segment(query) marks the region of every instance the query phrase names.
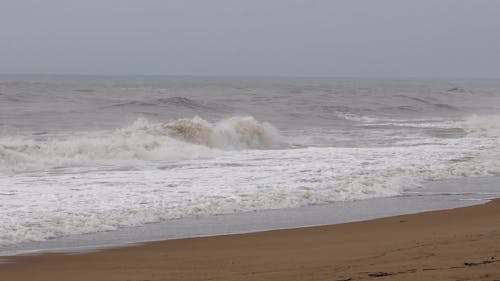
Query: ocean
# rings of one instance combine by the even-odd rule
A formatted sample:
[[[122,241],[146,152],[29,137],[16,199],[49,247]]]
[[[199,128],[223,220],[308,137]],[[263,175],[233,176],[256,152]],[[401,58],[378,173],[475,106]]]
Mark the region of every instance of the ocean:
[[[425,183],[476,178],[498,179],[500,172],[500,80],[403,80],[296,78],[132,77],[77,76],[0,76],[0,247],[86,234],[109,232],[158,223],[176,226],[175,221],[264,212],[268,210],[294,210],[307,206],[311,207],[388,198],[403,198],[408,208],[424,194],[433,193],[432,188],[422,189]],[[484,198],[500,196],[496,188],[461,190],[458,185],[439,195],[445,197],[470,194]]]

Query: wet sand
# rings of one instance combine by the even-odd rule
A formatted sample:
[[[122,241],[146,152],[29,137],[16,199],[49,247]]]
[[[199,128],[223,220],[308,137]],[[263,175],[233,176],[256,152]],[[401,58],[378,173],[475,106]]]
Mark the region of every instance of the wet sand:
[[[0,280],[86,280],[131,280],[326,280],[500,280],[500,200],[495,200],[487,204],[450,210],[437,211],[379,219],[369,221],[326,226],[233,235],[163,241],[90,253],[70,254],[46,254],[35,256],[22,256],[6,258],[10,263],[0,265]]]

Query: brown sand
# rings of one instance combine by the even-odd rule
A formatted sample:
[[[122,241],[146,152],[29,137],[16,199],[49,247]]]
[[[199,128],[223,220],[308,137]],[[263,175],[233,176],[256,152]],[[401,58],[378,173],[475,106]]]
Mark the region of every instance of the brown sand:
[[[104,280],[269,280],[470,280],[500,280],[500,199],[487,204],[458,209],[393,217],[363,222],[328,226],[264,232],[251,234],[233,235],[154,242],[141,245],[82,254],[48,254],[37,256],[14,257],[12,264],[0,265],[0,280],[10,281],[19,280],[83,280],[87,281]]]

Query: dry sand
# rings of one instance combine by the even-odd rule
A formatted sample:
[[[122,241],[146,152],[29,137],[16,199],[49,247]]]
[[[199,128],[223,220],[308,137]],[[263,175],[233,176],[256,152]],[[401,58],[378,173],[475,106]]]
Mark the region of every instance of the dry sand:
[[[36,256],[11,257],[13,263],[0,265],[0,280],[12,281],[17,280],[83,280],[87,281],[108,280],[263,280],[467,280],[500,280],[500,199],[483,205],[450,210],[400,216],[369,221],[329,226],[273,231],[249,234],[185,239],[147,243],[147,244],[83,254],[47,254]]]

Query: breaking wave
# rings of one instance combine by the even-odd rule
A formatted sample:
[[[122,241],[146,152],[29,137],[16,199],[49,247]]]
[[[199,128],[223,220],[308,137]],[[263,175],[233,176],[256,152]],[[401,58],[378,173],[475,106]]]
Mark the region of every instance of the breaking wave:
[[[215,123],[211,123],[199,117],[188,119],[181,119],[170,122],[160,123],[152,123],[145,119],[139,119],[131,125],[114,131],[94,132],[54,136],[6,136],[0,138],[0,170],[22,170],[49,167],[82,166],[98,164],[108,165],[113,164],[128,164],[132,161],[166,160],[170,161],[210,157],[218,150],[263,149],[278,148],[281,143],[281,138],[277,129],[269,123],[256,121],[253,117],[232,117]]]
[[[235,117],[223,120],[215,124],[210,123],[198,117],[190,119],[182,119],[172,122],[164,124],[160,127],[165,128],[170,136],[192,143],[218,148],[229,149],[251,148],[256,149],[276,147],[279,141],[279,134],[276,128],[266,122],[262,123],[257,122],[253,117]]]
[[[485,116],[473,115],[468,118],[463,122],[465,126],[473,135],[483,137],[500,138],[500,115],[489,115]]]

